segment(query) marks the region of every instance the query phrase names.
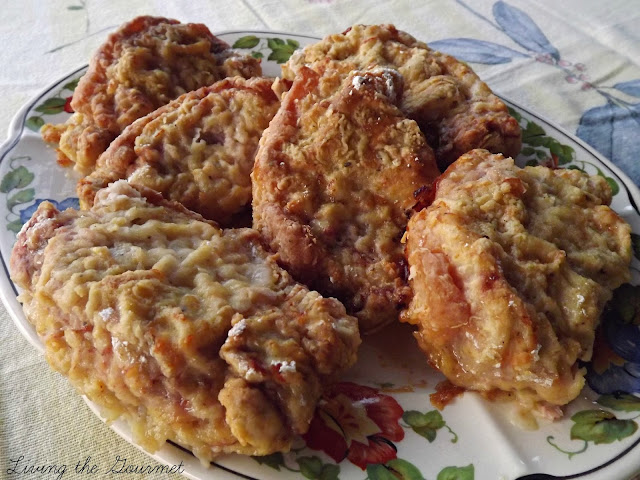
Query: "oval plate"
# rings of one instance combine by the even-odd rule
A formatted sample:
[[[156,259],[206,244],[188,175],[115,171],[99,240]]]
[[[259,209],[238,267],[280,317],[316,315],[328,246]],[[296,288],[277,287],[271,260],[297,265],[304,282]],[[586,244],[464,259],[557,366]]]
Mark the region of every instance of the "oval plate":
[[[165,465],[184,464],[186,477],[199,480],[218,478],[292,479],[296,478],[357,480],[394,478],[415,479],[569,479],[600,480],[627,478],[640,470],[640,434],[637,417],[640,410],[640,399],[632,392],[640,390],[640,380],[632,383],[631,394],[601,395],[586,387],[581,396],[568,406],[564,418],[529,432],[511,424],[504,405],[492,404],[472,393],[465,393],[442,411],[432,408],[428,398],[443,377],[428,366],[407,325],[397,325],[364,339],[358,362],[317,411],[315,426],[293,452],[265,457],[223,456],[207,467],[180,446],[169,443],[151,456]],[[0,241],[2,269],[0,276],[0,294],[19,331],[40,351],[44,350],[32,326],[26,320],[16,296],[19,291],[9,278],[8,263],[17,232],[44,198],[63,208],[78,206],[74,188],[78,179],[72,170],[58,166],[53,147],[44,143],[37,130],[44,123],[62,123],[71,114],[64,110],[86,65],[52,84],[20,110],[11,123],[8,140],[0,149]],[[636,248],[633,261],[634,285],[640,283],[640,252],[640,191],[621,171],[585,144],[533,112],[507,101],[523,130],[523,153],[517,159],[518,164],[542,164],[579,169],[606,177],[615,192],[612,207],[632,226]],[[295,49],[317,41],[315,37],[281,32],[235,31],[217,35],[237,48],[263,59],[264,75],[279,76],[280,65]],[[605,363],[589,372],[601,379],[621,373]],[[129,428],[120,420],[110,426],[127,441],[133,443]],[[624,374],[633,380],[640,377],[638,364],[623,361]],[[632,301],[635,290],[620,301]],[[99,416],[97,406],[88,402],[93,411]]]

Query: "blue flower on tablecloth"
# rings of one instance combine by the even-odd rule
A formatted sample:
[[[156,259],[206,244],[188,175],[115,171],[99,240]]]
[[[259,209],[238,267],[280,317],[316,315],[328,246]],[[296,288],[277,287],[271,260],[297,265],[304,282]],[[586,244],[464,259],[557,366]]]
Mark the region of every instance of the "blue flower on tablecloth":
[[[467,38],[457,38],[433,41],[429,43],[430,47],[452,55],[463,61],[488,64],[496,64],[507,63],[518,58],[530,58],[551,59],[547,63],[560,60],[560,54],[529,15],[523,11],[504,2],[501,1],[494,3],[492,11],[496,23],[474,11],[462,2],[460,3],[504,33],[527,51],[521,52],[496,43]]]
[[[619,392],[640,392],[640,286],[625,284],[614,292],[613,299],[609,302],[596,336],[592,361],[588,366],[587,381],[590,387],[598,393],[603,394],[609,394]]]
[[[26,223],[32,216],[41,202],[47,201],[53,204],[58,210],[62,211],[68,208],[79,209],[79,199],[76,197],[70,197],[58,202],[59,201],[43,198],[45,199],[35,199],[34,203],[27,207],[19,211],[19,213],[22,224]]]
[[[638,168],[638,153],[640,149],[640,98],[640,79],[615,84],[612,88],[628,97],[634,97],[639,100],[635,103],[610,92],[599,91],[607,101],[605,105],[592,108],[586,111],[582,116],[576,133],[582,139],[605,156],[610,159],[631,177],[635,184],[640,185],[640,168]]]
[[[592,91],[601,95],[607,103],[585,111],[580,120],[576,135],[616,164],[629,175],[633,182],[640,186],[640,164],[637,159],[640,148],[640,79],[617,83],[613,87],[591,82],[584,64],[571,62],[561,58],[560,52],[553,45],[534,21],[526,12],[503,1],[494,2],[492,10],[493,19],[486,17],[462,0],[455,0],[463,7],[507,36],[524,50],[522,51],[492,42],[467,38],[452,38],[433,41],[429,43],[430,47],[452,55],[463,61],[493,65],[506,63],[523,58],[530,58],[558,69],[568,83],[575,84],[585,91]]]

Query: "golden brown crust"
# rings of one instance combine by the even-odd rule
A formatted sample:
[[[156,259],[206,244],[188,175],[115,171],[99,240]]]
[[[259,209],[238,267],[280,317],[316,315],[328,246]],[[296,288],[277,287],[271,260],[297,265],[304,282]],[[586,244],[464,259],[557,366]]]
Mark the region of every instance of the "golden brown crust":
[[[89,174],[96,160],[114,138],[134,121],[183,94],[229,76],[239,75],[247,78],[261,75],[259,60],[232,52],[227,44],[214,36],[204,24],[182,24],[175,20],[159,17],[141,16],[123,25],[107,39],[92,58],[88,69],[75,90],[71,104],[76,113],[63,125],[44,125],[42,132],[46,141],[59,143],[58,153],[60,162],[66,164],[72,161],[79,172]]]
[[[94,206],[89,211],[59,211],[45,201],[19,235],[10,261],[14,280],[24,291],[20,298],[27,317],[43,341],[48,362],[100,408],[107,419],[122,417],[130,423],[136,442],[153,452],[169,438],[190,450],[205,462],[226,451],[260,455],[289,449],[293,440],[307,429],[324,384],[354,362],[359,339],[356,319],[347,315],[339,301],[324,298],[294,281],[261,246],[257,232],[250,229],[221,230],[213,223],[143,187],[134,188],[121,180],[98,192]]]
[[[475,148],[484,148],[493,152],[515,157],[519,153],[521,142],[519,124],[509,114],[506,106],[468,66],[452,57],[433,50],[407,33],[399,30],[391,25],[355,25],[342,34],[333,34],[293,55],[283,67],[283,77],[293,80],[302,66],[310,67],[320,73],[329,70],[336,70],[346,76],[351,70],[372,68],[376,66],[396,68],[405,79],[405,88],[400,107],[405,114],[418,122],[429,143],[434,149],[439,166],[443,169],[464,153]]]
[[[419,327],[416,337],[431,363],[457,385],[484,392],[494,389],[514,392],[523,400],[545,401],[557,405],[564,405],[577,396],[584,383],[584,371],[578,368],[578,360],[590,360],[595,331],[601,312],[613,289],[629,280],[630,244],[630,227],[607,206],[611,198],[609,187],[603,177],[587,175],[575,170],[553,170],[543,167],[517,168],[510,159],[481,150],[475,150],[461,157],[439,178],[434,203],[410,219],[407,236],[407,253],[414,296],[402,319]]]
[[[410,295],[404,276],[404,259],[400,240],[407,222],[407,213],[416,203],[414,193],[432,182],[438,173],[432,153],[415,122],[406,118],[394,104],[402,93],[402,77],[394,70],[379,70],[356,72],[345,78],[329,74],[321,76],[312,70],[303,67],[262,139],[252,176],[254,225],[279,257],[279,261],[297,278],[323,293],[341,299],[349,312],[357,316],[363,331],[371,331],[396,319],[399,309],[408,302]]]
[[[119,179],[127,179],[129,183],[149,187],[163,194],[165,198],[176,201],[212,220],[225,224],[251,202],[251,173],[259,140],[279,106],[280,102],[271,88],[274,79],[260,78],[246,80],[240,77],[232,77],[186,94],[135,122],[122,133],[99,158],[94,172],[80,181],[77,190],[82,208],[90,208],[96,191]]]

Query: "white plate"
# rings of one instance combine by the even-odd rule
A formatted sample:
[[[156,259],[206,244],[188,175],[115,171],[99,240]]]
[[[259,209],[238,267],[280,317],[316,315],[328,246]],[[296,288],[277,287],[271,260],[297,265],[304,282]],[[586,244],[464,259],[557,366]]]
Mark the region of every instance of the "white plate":
[[[564,419],[529,432],[511,424],[503,405],[490,404],[471,392],[462,395],[440,413],[428,402],[442,376],[428,367],[406,325],[399,325],[364,339],[359,361],[338,387],[339,394],[329,404],[342,400],[344,408],[359,420],[346,441],[335,429],[314,429],[315,446],[332,450],[337,462],[323,451],[306,447],[303,439],[295,452],[258,459],[234,455],[219,458],[209,469],[184,450],[170,443],[152,456],[166,465],[184,464],[186,476],[195,479],[230,478],[308,478],[370,480],[396,478],[459,479],[566,479],[603,480],[627,478],[640,470],[640,434],[637,417],[640,411],[640,398],[602,396],[587,387],[581,396],[567,407]],[[11,124],[8,141],[0,148],[0,213],[4,221],[0,226],[0,251],[3,269],[0,275],[0,294],[20,333],[42,352],[42,345],[15,298],[17,290],[8,277],[8,264],[16,232],[42,199],[54,200],[63,206],[74,205],[76,177],[71,170],[56,165],[54,151],[30,126],[47,122],[60,123],[70,115],[62,110],[77,80],[85,70],[84,66],[51,85],[19,111]],[[635,285],[640,284],[640,210],[640,192],[624,174],[588,146],[529,110],[508,102],[523,126],[525,149],[517,162],[546,162],[554,158],[563,166],[606,176],[617,190],[612,206],[633,227],[636,251],[633,263]],[[240,31],[219,34],[227,42],[263,58],[265,75],[278,75],[280,70],[276,60],[285,58],[294,48],[314,42],[314,37],[277,32]],[[608,330],[613,349],[630,360],[622,366],[600,362],[603,375],[592,377],[603,385],[625,385],[626,391],[640,391],[640,358],[630,358],[628,348],[617,349],[615,319]],[[367,463],[364,470],[352,463],[358,452],[371,452],[364,441],[386,452],[381,464]],[[626,325],[623,338],[640,352],[639,326]],[[121,421],[110,426],[131,443],[129,428]],[[620,302],[630,302],[640,290],[629,290]],[[345,418],[339,417],[338,421],[345,432]],[[607,408],[595,403],[599,399],[607,404]],[[365,426],[371,435],[362,437]],[[345,445],[351,439],[348,453]]]

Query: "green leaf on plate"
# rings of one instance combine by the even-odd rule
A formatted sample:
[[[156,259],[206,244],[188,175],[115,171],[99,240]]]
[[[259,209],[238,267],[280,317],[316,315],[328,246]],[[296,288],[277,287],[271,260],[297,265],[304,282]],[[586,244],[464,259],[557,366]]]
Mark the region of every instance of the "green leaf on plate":
[[[567,145],[561,145],[561,150],[558,154],[559,164],[562,165],[570,162],[574,160],[575,156],[575,150],[571,147]]]
[[[473,463],[469,465],[464,467],[459,467],[451,466],[447,467],[440,471],[437,477],[437,480],[474,480],[474,468]]]
[[[27,168],[21,166],[8,172],[2,179],[0,183],[0,192],[7,193],[11,191],[11,190],[23,188],[29,185],[34,180],[34,174],[30,172]]]
[[[528,156],[535,154],[535,149],[534,149],[531,147],[528,146],[523,148],[522,147],[521,154]]]
[[[268,56],[268,60],[272,61],[276,61],[279,64],[285,63],[290,57],[292,53],[292,51],[288,51],[284,49],[280,49],[276,50],[273,50],[271,54]]]
[[[63,89],[74,91],[78,84],[80,79],[79,78],[66,83],[63,87]]]
[[[300,45],[298,41],[291,39],[287,39],[286,42],[289,46],[294,48],[295,49],[299,48]]]
[[[613,292],[613,297],[607,305],[608,311],[614,314],[614,319],[622,323],[629,324],[640,325],[640,286],[636,286],[629,284],[623,284]],[[640,237],[632,233],[632,242],[634,241],[633,236]]]
[[[426,438],[429,442],[433,442],[436,437],[437,430],[445,426],[446,423],[439,411],[434,410],[424,413],[413,410],[405,411],[402,418],[412,429],[417,434]]]
[[[80,5],[70,5],[72,6],[68,6],[67,9],[72,11],[76,10],[80,10],[84,9],[84,7]]]
[[[251,56],[255,58],[259,58],[260,59],[264,57],[263,53],[262,53],[258,51],[253,51],[252,53],[251,51]]]
[[[260,40],[257,36],[253,35],[248,35],[240,38],[236,40],[232,46],[232,48],[236,48],[247,49],[253,48],[258,44]]]
[[[275,50],[280,48],[280,47],[285,45],[285,43],[282,39],[278,38],[268,38],[267,40],[267,44],[270,49]]]
[[[640,398],[628,393],[615,393],[613,394],[602,395],[598,398],[597,403],[603,406],[619,411],[624,411],[629,412],[640,411]]]
[[[586,441],[591,441],[597,444],[608,444],[617,440],[621,440],[634,434],[638,428],[637,423],[631,420],[619,420],[613,413],[602,410],[585,410],[574,414],[570,419],[575,422],[570,432],[572,440],[579,439]]]
[[[313,456],[309,457],[301,457],[297,459],[301,474],[307,478],[314,480],[318,478],[322,471],[323,463],[317,456]]]
[[[386,467],[392,472],[397,479],[406,480],[424,480],[424,477],[418,468],[409,462],[402,459],[396,458],[386,463]]]
[[[275,61],[280,64],[286,62],[294,51],[299,47],[299,43],[294,40],[290,40],[285,41],[279,38],[267,38],[267,44],[271,51],[270,55],[268,56],[268,60]]]
[[[550,143],[549,141],[549,137],[541,136],[532,136],[525,139],[523,136],[523,143],[524,143],[531,146],[537,147],[541,146],[548,147]]]
[[[35,196],[35,189],[30,188],[23,190],[19,191],[7,199],[7,207],[11,212],[14,206],[21,204],[27,203],[33,200]]]
[[[304,456],[296,459],[300,469],[300,473],[305,477],[311,480],[337,480],[340,470],[339,466],[334,464],[324,464],[320,458],[316,456]]]
[[[284,461],[284,457],[282,453],[277,452],[272,454],[264,456],[252,456],[253,459],[257,461],[261,465],[265,465],[279,471],[281,467],[285,465]]]
[[[367,464],[366,471],[368,480],[398,480],[398,478],[388,469],[383,465],[381,464]]]
[[[609,185],[611,189],[613,197],[619,193],[620,189],[618,184],[613,178],[609,177],[603,175],[605,179]]]
[[[522,134],[523,135],[523,139],[538,136],[545,136],[545,130],[533,121],[528,121],[526,126]]]
[[[507,107],[508,109],[509,114],[513,117],[519,122],[523,121],[522,120],[522,117],[520,113],[514,109],[510,107]]]
[[[26,127],[33,131],[38,132],[39,132],[40,128],[45,124],[45,122],[43,118],[39,116],[32,116],[27,119],[25,123]]]
[[[54,114],[62,112],[66,103],[66,99],[58,97],[53,97],[48,99],[41,104],[36,107],[35,110],[42,113],[47,114]]]
[[[633,252],[636,259],[640,260],[640,235],[633,233],[631,233],[631,239]]]

